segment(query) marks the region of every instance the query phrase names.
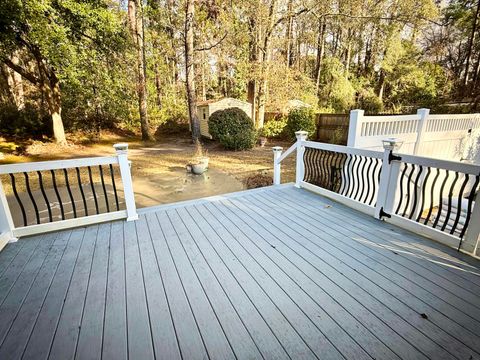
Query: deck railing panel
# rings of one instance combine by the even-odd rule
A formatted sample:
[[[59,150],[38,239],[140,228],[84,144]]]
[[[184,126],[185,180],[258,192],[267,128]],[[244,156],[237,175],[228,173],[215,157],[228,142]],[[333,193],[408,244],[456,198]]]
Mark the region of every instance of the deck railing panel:
[[[86,224],[123,218],[136,219],[136,211],[132,186],[129,162],[127,158],[128,144],[116,144],[115,148],[117,152],[116,156],[101,157],[5,165],[0,166],[0,208],[0,221],[1,247],[6,238],[13,239],[17,237],[65,228],[85,225]],[[6,189],[10,195],[6,197]],[[12,213],[18,215],[12,217]]]
[[[397,153],[399,144],[394,138],[384,141],[384,152],[307,141],[305,132],[297,132],[297,143],[290,147],[297,150],[296,185],[332,198],[349,206],[381,219],[422,234],[459,249],[475,253],[479,247],[480,226],[473,220],[476,216],[480,218],[480,205],[478,201],[480,189],[480,166],[471,164]],[[280,184],[280,163],[288,154],[281,154],[281,148],[276,148],[274,160],[274,170],[275,184]]]

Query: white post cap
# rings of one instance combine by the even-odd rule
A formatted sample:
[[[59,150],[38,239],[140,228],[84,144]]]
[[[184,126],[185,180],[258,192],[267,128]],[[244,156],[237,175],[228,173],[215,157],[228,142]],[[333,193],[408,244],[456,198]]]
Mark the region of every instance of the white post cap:
[[[283,147],[279,146],[276,146],[272,147],[272,150],[275,152],[279,152],[283,150]]]
[[[295,132],[295,133],[297,140],[305,140],[307,138],[308,134],[308,132],[306,131],[299,131]]]
[[[113,146],[117,153],[126,153],[128,150],[128,143],[116,143],[118,144],[114,144]]]
[[[403,142],[401,139],[395,138],[387,138],[383,140],[382,139],[383,147],[386,150],[397,150],[402,146]]]

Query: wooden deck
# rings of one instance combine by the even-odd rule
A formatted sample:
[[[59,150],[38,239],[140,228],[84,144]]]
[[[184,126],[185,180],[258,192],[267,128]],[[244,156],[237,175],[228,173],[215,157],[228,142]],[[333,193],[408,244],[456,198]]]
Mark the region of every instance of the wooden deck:
[[[0,359],[208,359],[450,359],[480,359],[480,261],[367,216],[314,194],[287,185],[145,210],[136,222],[116,222],[22,239],[0,252]]]

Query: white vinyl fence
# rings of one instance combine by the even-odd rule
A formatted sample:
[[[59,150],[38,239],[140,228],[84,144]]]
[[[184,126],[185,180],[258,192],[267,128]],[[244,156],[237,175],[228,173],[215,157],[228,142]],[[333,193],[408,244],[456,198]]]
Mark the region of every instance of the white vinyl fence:
[[[382,151],[382,140],[388,137],[399,138],[403,143],[401,149],[402,153],[432,157],[448,160],[461,161],[465,160],[480,164],[480,114],[457,114],[431,115],[429,109],[418,109],[417,114],[407,115],[393,115],[365,116],[363,110],[351,110],[350,117],[348,139],[347,146],[363,149]]]
[[[307,141],[307,132],[297,132],[297,142],[282,154],[282,147],[274,147],[274,185],[280,184],[281,162],[296,150],[296,186],[321,194],[370,215],[431,238],[445,244],[480,256],[479,242],[480,226],[480,165],[470,164],[407,154],[397,152],[399,143],[391,139],[385,141],[382,151],[364,149]],[[407,118],[406,122],[415,121]]]

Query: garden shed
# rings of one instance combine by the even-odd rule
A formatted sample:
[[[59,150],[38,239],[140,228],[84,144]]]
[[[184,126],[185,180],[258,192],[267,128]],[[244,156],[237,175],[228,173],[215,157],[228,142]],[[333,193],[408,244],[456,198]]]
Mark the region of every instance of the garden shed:
[[[200,121],[200,127],[201,135],[210,138],[212,137],[209,133],[208,124],[209,116],[216,111],[236,107],[242,109],[251,119],[252,111],[252,104],[246,101],[241,100],[233,98],[224,98],[220,99],[203,101],[197,103],[197,115]]]

